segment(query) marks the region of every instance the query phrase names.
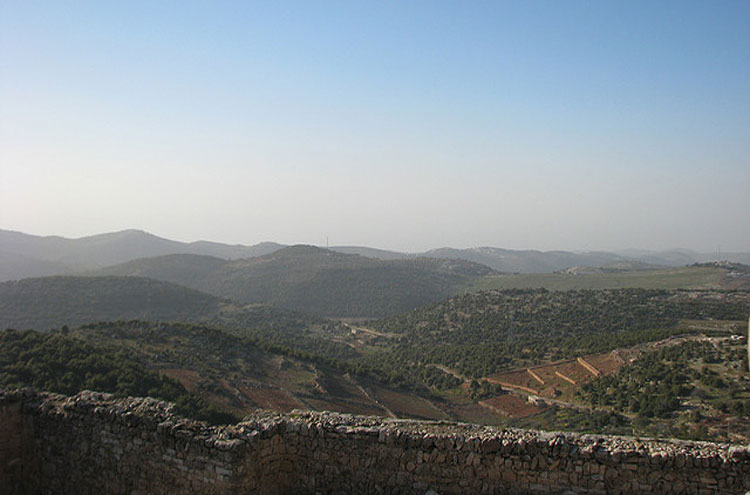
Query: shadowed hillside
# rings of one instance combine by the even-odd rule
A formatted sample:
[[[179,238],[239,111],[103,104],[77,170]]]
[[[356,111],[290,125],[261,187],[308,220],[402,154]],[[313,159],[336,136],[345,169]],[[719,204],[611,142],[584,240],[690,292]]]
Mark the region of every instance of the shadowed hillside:
[[[0,283],[0,328],[11,328],[22,329],[31,328],[43,330],[64,325],[75,326],[93,321],[142,319],[196,321],[213,317],[219,310],[222,302],[219,298],[190,289],[166,282],[135,277],[70,277],[58,276]]]
[[[101,277],[67,277],[59,276],[0,283],[0,328],[47,330],[65,325],[71,327],[99,321],[125,321],[143,319],[166,322],[173,321],[210,323],[249,336],[261,336],[277,344],[294,344],[301,348],[336,354],[341,352],[315,332],[330,324],[326,321],[309,315],[261,304],[244,305],[171,283],[139,277],[107,276]]]
[[[135,275],[168,281],[245,303],[265,303],[319,315],[368,317],[395,314],[446,298],[454,294],[470,279],[491,274],[492,270],[482,265],[460,260],[443,260],[420,258],[387,261],[339,253],[310,246],[292,246],[261,257],[236,260],[223,260],[211,257],[188,255],[175,255],[139,260],[101,270],[96,274]]]

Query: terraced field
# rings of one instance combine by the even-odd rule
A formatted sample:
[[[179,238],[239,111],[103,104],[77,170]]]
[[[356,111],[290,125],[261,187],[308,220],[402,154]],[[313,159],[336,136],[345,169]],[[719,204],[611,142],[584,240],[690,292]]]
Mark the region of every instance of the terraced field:
[[[593,355],[523,369],[519,369],[486,377],[485,380],[499,384],[506,388],[542,397],[563,400],[570,400],[579,386],[601,375],[613,374],[625,363],[615,352],[601,354]]]

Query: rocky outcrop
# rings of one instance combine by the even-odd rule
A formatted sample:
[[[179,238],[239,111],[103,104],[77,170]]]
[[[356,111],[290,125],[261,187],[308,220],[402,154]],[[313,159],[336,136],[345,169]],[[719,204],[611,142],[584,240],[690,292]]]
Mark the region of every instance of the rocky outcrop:
[[[397,420],[305,411],[283,415],[261,412],[236,425],[212,427],[174,415],[170,404],[147,398],[116,398],[107,394],[84,392],[72,397],[22,390],[0,391],[0,493],[119,494],[165,494],[188,493],[227,494],[336,493],[427,493],[450,494],[473,493],[655,493],[738,494],[750,490],[750,450],[746,447],[698,442],[669,441],[490,428],[473,425]]]

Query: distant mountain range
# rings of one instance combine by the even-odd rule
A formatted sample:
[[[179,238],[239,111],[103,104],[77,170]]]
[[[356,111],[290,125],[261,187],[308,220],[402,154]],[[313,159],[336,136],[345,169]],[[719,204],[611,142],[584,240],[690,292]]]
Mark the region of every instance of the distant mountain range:
[[[38,276],[70,274],[97,269],[137,259],[172,254],[190,254],[211,256],[228,259],[256,257],[276,251],[285,246],[275,243],[262,243],[252,246],[232,245],[203,241],[187,243],[165,239],[139,230],[128,230],[74,239],[55,236],[36,236],[13,231],[0,230],[0,281]]]
[[[736,263],[750,264],[750,253],[723,253],[719,256],[715,253],[701,253],[684,249],[677,249],[664,251],[626,250],[612,252],[598,251],[577,252],[565,251],[515,250],[491,247],[483,247],[459,249],[445,247],[414,254],[383,250],[366,247],[345,246],[329,248],[336,251],[388,260],[415,257],[462,259],[486,265],[496,271],[504,273],[552,273],[579,267],[604,268],[623,270],[675,267],[714,261],[728,261]]]
[[[278,243],[266,242],[251,246],[233,245],[204,241],[186,243],[166,239],[138,230],[128,230],[75,239],[52,236],[43,237],[0,229],[0,281],[52,275],[77,274],[129,262],[137,259],[178,254],[206,256],[227,260],[254,258],[273,253],[287,246]],[[419,253],[408,253],[356,246],[337,246],[330,249],[336,252],[390,261],[420,258],[457,259],[482,264],[498,272],[515,273],[546,273],[565,270],[575,267],[601,267],[621,269],[652,267],[671,267],[718,260],[750,264],[750,253],[702,253],[681,249],[665,251],[627,250],[612,252],[593,251],[589,252],[513,250],[490,247],[483,247],[463,249],[441,248]]]

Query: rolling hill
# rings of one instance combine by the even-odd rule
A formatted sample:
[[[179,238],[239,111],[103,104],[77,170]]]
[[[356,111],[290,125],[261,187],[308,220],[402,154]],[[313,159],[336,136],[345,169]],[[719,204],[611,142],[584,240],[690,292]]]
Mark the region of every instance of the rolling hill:
[[[247,339],[206,326],[180,323],[162,323],[130,321],[94,323],[73,329],[42,334],[32,331],[0,330],[0,386],[33,386],[52,391],[75,393],[84,388],[120,393],[134,393],[177,401],[179,408],[189,406],[196,415],[222,420],[219,413],[231,413],[233,421],[259,408],[288,412],[293,409],[327,410],[359,414],[391,416],[395,410],[402,417],[429,419],[448,419],[447,415],[427,399],[383,385],[371,378],[355,376],[330,364],[328,358],[298,352],[260,340]]]
[[[245,303],[263,303],[323,316],[372,317],[395,314],[443,299],[452,295],[470,279],[491,274],[492,270],[483,265],[461,260],[441,260],[424,258],[383,260],[339,253],[314,247],[301,245],[288,247],[264,256],[235,260],[224,260],[212,257],[191,255],[172,255],[137,260],[96,271],[97,275],[141,276],[174,283]]]
[[[36,236],[8,230],[0,230],[0,281],[52,275],[72,274],[124,263],[136,259],[176,254],[200,255],[232,260],[267,255],[285,247],[281,244],[266,242],[250,246],[201,241],[187,243],[166,239],[138,230],[128,230],[73,239],[56,236]],[[576,267],[600,267],[622,269],[657,267],[676,267],[721,259],[750,265],[750,253],[703,253],[682,249],[665,251],[627,250],[614,252],[592,251],[588,252],[516,250],[487,247],[460,249],[445,247],[420,253],[408,253],[361,246],[336,246],[331,251],[391,261],[420,258],[459,259],[482,264],[503,273],[549,273]]]
[[[594,251],[584,252],[521,250],[513,250],[490,247],[464,249],[441,248],[421,253],[425,257],[465,259],[486,265],[499,272],[508,273],[552,273],[575,267],[593,267],[618,270],[644,269],[649,268],[681,267],[698,263],[726,260],[730,262],[750,264],[750,253],[703,253],[682,249],[665,251],[627,250],[615,252]]]
[[[249,336],[263,336],[271,341],[281,343],[295,342],[310,348],[317,348],[315,338],[305,335],[321,328],[327,322],[313,316],[260,304],[245,305],[171,283],[140,277],[105,276],[96,277],[53,276],[0,283],[0,328],[47,330],[65,325],[71,327],[101,321],[126,321],[133,320],[199,322],[208,323]]]
[[[745,322],[750,311],[750,292],[647,290],[643,289],[557,291],[516,289],[484,291],[465,294],[409,312],[369,323],[371,328],[384,334],[401,336],[401,359],[405,362],[416,359],[446,366],[469,376],[477,377],[496,372],[505,367],[515,367],[591,353],[604,352],[620,347],[656,340],[692,330],[681,321],[699,319],[732,320]],[[398,354],[390,348],[375,360],[397,359]]]
[[[216,317],[222,305],[222,300],[216,297],[170,283],[135,277],[80,277],[57,276],[53,277],[35,278],[0,283],[0,328],[33,329],[46,330],[64,325],[73,326],[104,320],[121,320],[144,319],[170,321],[206,321]]]
[[[564,251],[553,251],[545,252],[533,250],[512,250],[489,247],[461,249],[443,248],[427,251],[424,255],[428,257],[465,259],[486,265],[499,272],[514,273],[548,273],[576,266],[589,266],[600,267],[627,260],[626,258],[612,253],[598,252],[576,253]]]
[[[128,230],[73,239],[56,236],[36,236],[8,230],[0,230],[0,281],[42,276],[70,274],[121,263],[140,258],[179,253],[206,255],[229,259],[253,257],[273,252],[283,246],[273,243],[263,243],[252,246],[232,245],[203,241],[185,243],[166,239],[138,230]]]
[[[741,264],[711,262],[682,267],[653,269],[598,269],[582,267],[574,267],[561,272],[549,273],[498,274],[470,280],[467,292],[489,289],[532,289],[543,288],[549,290],[616,289],[633,288],[656,289],[695,289],[750,290],[750,267]]]

